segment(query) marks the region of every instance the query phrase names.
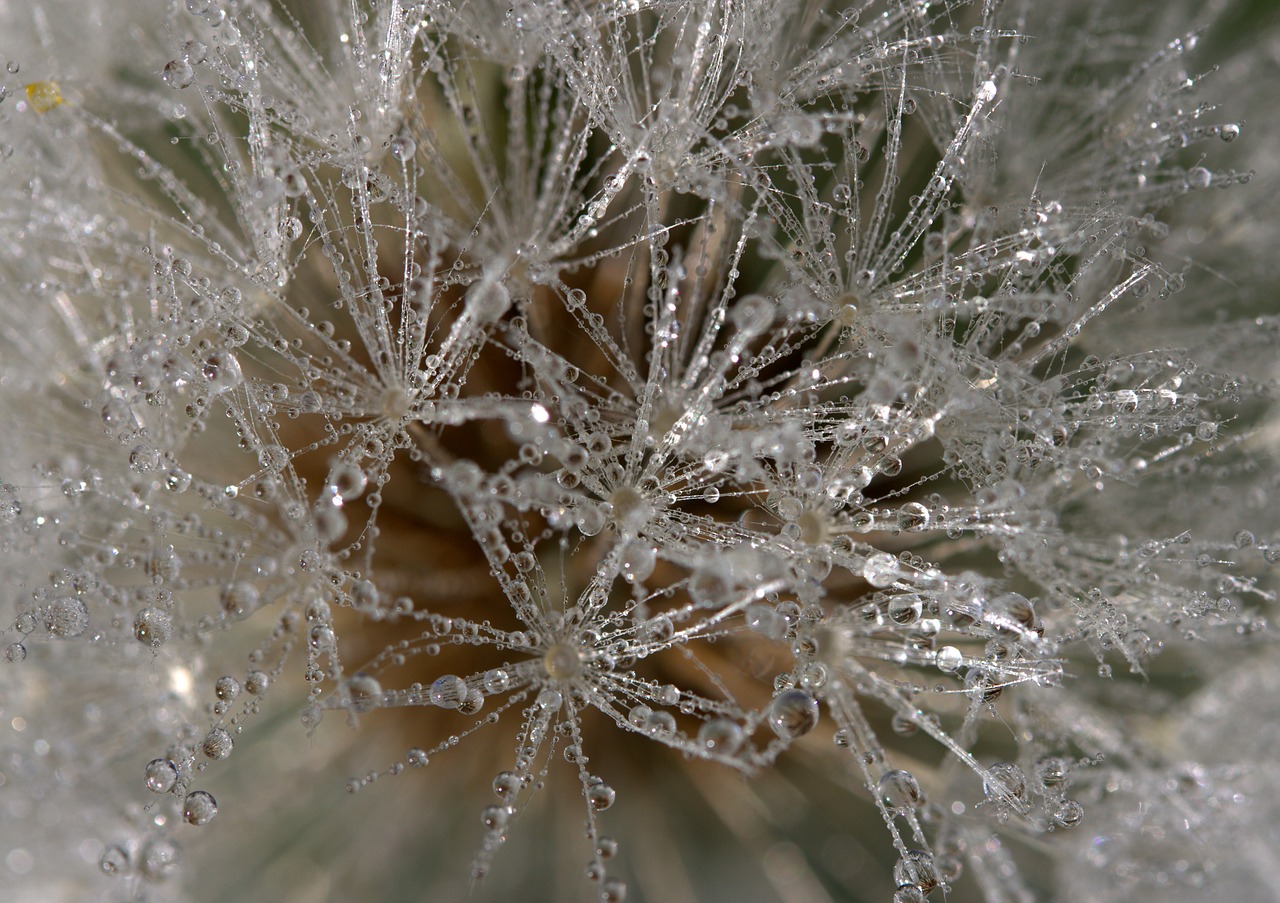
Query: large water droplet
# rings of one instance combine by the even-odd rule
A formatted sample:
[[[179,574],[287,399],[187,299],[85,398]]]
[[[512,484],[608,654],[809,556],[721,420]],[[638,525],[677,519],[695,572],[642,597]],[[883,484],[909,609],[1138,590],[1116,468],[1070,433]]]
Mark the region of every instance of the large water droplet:
[[[176,89],[187,88],[194,80],[194,69],[187,60],[183,59],[170,60],[163,68],[162,78],[169,87]]]
[[[174,787],[177,779],[177,769],[173,762],[167,759],[157,758],[152,760],[146,765],[144,774],[146,787],[154,793],[166,793]]]
[[[920,803],[920,787],[914,776],[905,770],[896,769],[884,772],[878,782],[878,792],[882,801],[889,810],[903,815],[915,808]]]
[[[797,689],[785,691],[773,699],[769,711],[769,723],[775,734],[785,740],[795,739],[808,733],[817,725],[819,717],[819,708],[817,700],[809,693]]]
[[[744,732],[741,726],[735,722],[724,718],[716,718],[703,723],[698,732],[698,742],[706,751],[731,757],[741,746],[744,740]]]
[[[217,815],[218,811],[216,801],[212,795],[206,791],[198,790],[187,795],[184,802],[183,817],[189,824],[200,826],[207,824]]]
[[[596,811],[602,811],[611,807],[616,799],[616,794],[613,788],[603,782],[596,782],[586,789],[586,798],[592,809]]]
[[[872,587],[883,588],[892,585],[899,576],[898,560],[893,556],[882,552],[876,552],[868,556],[863,567],[863,576]]]
[[[225,759],[231,755],[234,745],[233,737],[223,728],[214,728],[205,737],[201,749],[208,758],[215,760]]]
[[[54,600],[44,611],[44,624],[50,634],[59,638],[74,638],[80,636],[88,629],[90,620],[87,607],[83,601],[74,597],[63,597]]]
[[[447,709],[457,709],[466,699],[469,691],[464,680],[456,675],[444,675],[433,682],[429,691],[429,699],[432,704]]]

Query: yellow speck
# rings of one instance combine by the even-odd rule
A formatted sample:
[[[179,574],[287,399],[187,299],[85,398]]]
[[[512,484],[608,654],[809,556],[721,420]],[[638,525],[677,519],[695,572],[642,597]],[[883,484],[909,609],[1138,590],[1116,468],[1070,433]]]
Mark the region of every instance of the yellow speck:
[[[56,82],[48,81],[42,81],[26,84],[26,94],[32,108],[38,113],[45,113],[62,104],[64,99]]]

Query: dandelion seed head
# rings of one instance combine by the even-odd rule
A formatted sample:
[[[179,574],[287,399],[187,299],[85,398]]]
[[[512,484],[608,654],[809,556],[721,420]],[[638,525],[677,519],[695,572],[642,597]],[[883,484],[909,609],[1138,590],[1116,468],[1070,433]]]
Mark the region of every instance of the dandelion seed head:
[[[23,115],[2,108],[23,164],[4,194],[9,237],[0,252],[0,409],[21,429],[0,437],[0,547],[14,564],[5,667],[74,687],[78,651],[112,673],[95,701],[125,732],[80,767],[128,759],[130,781],[100,804],[92,866],[130,896],[181,885],[185,861],[252,808],[231,775],[256,770],[274,706],[293,704],[292,730],[323,748],[348,725],[349,790],[389,808],[428,785],[471,808],[450,839],[480,885],[495,881],[551,801],[586,835],[568,857],[594,897],[619,901],[645,882],[647,796],[683,781],[729,813],[701,768],[742,776],[762,811],[785,775],[801,822],[820,824],[825,798],[860,801],[833,818],[850,837],[883,822],[884,895],[907,902],[972,892],[991,900],[1032,898],[1028,849],[1063,850],[1079,824],[1120,825],[1088,854],[1107,875],[1178,850],[1192,873],[1217,852],[1151,841],[1184,803],[1209,825],[1216,803],[1168,746],[1128,729],[1129,711],[1172,713],[1191,692],[1168,675],[1206,673],[1268,641],[1263,612],[1274,602],[1274,517],[1251,498],[1275,487],[1265,463],[1274,380],[1225,350],[1264,342],[1272,317],[1192,345],[1143,326],[1204,285],[1168,238],[1181,206],[1206,212],[1249,177],[1230,160],[1243,128],[1196,98],[1192,42],[1115,41],[1119,20],[964,5],[384,3],[302,17],[288,5],[189,0],[172,13],[137,88],[108,102],[81,76],[31,70]],[[748,862],[848,895],[851,885],[788,842]],[[1216,494],[1211,520],[1171,510],[1208,487]],[[1152,830],[1125,824],[1115,798],[1140,800]],[[737,812],[741,838],[771,831],[762,816]],[[698,868],[670,865],[689,887],[706,889]],[[43,690],[36,678],[16,696],[22,713]],[[41,754],[24,746],[14,760],[38,770]],[[76,722],[49,712],[50,739]]]

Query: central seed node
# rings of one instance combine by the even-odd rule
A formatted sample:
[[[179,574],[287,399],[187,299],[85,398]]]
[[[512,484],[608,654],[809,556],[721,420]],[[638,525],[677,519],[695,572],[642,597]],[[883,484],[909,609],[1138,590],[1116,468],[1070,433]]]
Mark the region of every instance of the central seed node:
[[[582,663],[578,650],[566,643],[558,642],[549,647],[544,656],[543,661],[544,668],[547,674],[551,679],[559,681],[571,680],[582,672]]]

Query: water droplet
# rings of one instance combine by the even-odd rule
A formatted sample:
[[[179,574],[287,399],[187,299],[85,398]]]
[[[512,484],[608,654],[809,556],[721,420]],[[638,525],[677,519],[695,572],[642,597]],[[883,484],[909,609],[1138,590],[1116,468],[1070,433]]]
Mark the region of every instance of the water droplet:
[[[500,805],[492,805],[487,807],[483,810],[481,819],[484,826],[491,830],[500,831],[506,826],[510,819],[512,812],[510,808]]]
[[[1235,140],[1240,134],[1240,125],[1232,123],[1221,126],[1219,133],[1219,137],[1225,142],[1230,142]]]
[[[593,811],[603,811],[611,807],[615,802],[616,794],[613,788],[603,782],[596,782],[586,789],[586,798]]]
[[[201,747],[204,754],[209,758],[215,760],[225,759],[231,755],[234,745],[233,737],[223,728],[214,728],[206,736]]]
[[[491,784],[496,795],[505,800],[513,798],[519,791],[523,785],[523,781],[519,775],[510,771],[503,771],[496,775]]]
[[[176,89],[181,89],[190,86],[194,80],[194,69],[186,59],[171,60],[163,66],[162,78],[169,87]]]
[[[903,814],[912,810],[920,803],[920,787],[914,776],[905,770],[896,769],[884,772],[878,781],[878,792],[882,801],[891,812]]]
[[[165,838],[155,838],[147,843],[143,848],[140,861],[140,870],[144,878],[153,881],[159,881],[171,876],[178,868],[181,857],[178,847],[171,841]]]
[[[88,629],[90,620],[87,607],[83,601],[74,597],[63,597],[55,600],[44,610],[44,625],[52,636],[65,639],[78,637]]]
[[[671,713],[662,710],[652,711],[646,719],[642,729],[651,736],[668,736],[675,733],[676,723],[674,717]]]
[[[656,552],[653,546],[641,539],[632,539],[624,544],[620,553],[620,570],[625,580],[629,583],[641,582],[651,576],[656,566]]]
[[[894,556],[881,552],[875,552],[868,556],[863,567],[863,575],[869,584],[877,588],[883,588],[892,585],[897,579],[899,575],[898,561]]]
[[[184,820],[193,825],[200,826],[207,824],[218,814],[218,808],[214,797],[206,791],[198,790],[187,795],[184,802],[183,815]]]
[[[963,655],[958,648],[948,645],[937,650],[935,662],[939,670],[949,673],[954,673],[963,663]]]
[[[160,609],[149,607],[139,612],[134,621],[134,636],[141,643],[153,649],[157,649],[169,640],[172,632],[172,618],[170,614]]]
[[[1036,764],[1036,774],[1043,786],[1048,789],[1064,787],[1069,783],[1071,766],[1065,758],[1057,756],[1048,756],[1039,760]]]
[[[767,637],[775,639],[781,638],[786,628],[786,621],[772,606],[765,603],[754,603],[746,608],[745,617],[748,628]]]
[[[793,740],[810,732],[817,725],[819,718],[819,707],[816,698],[808,693],[798,689],[785,691],[774,698],[769,709],[769,724],[776,735],[785,740]]]
[[[501,669],[493,669],[485,673],[484,680],[485,691],[490,694],[496,694],[504,692],[510,685],[510,678],[507,672]]]
[[[104,852],[99,863],[101,869],[105,874],[114,876],[126,872],[129,866],[128,853],[119,845],[114,845],[107,848]]]
[[[923,609],[923,603],[919,596],[912,594],[904,594],[893,597],[890,601],[888,611],[889,617],[896,623],[902,625],[914,624],[921,616]]]
[[[740,725],[733,721],[721,718],[715,718],[703,723],[698,732],[698,744],[707,751],[726,756],[732,756],[741,746],[745,738],[743,729]]]
[[[429,699],[432,704],[442,708],[451,709],[457,709],[466,699],[469,691],[465,681],[456,675],[444,675],[433,682],[429,690]]]
[[[914,884],[907,884],[897,888],[893,898],[893,903],[925,903],[927,897],[922,889]]]
[[[178,468],[172,468],[166,473],[165,483],[166,489],[172,492],[180,494],[184,492],[191,486],[192,479],[190,474]]]
[[[155,793],[168,793],[174,786],[177,779],[177,769],[172,761],[162,758],[152,759],[146,766],[144,772],[146,788]]]
[[[407,136],[398,136],[390,141],[389,147],[391,155],[396,159],[402,161],[411,160],[416,152],[416,142],[411,138]]]
[[[210,355],[205,361],[201,369],[201,374],[208,382],[209,392],[214,395],[222,394],[233,389],[243,381],[243,375],[238,360],[235,355],[227,351],[218,351]]]
[[[255,670],[248,672],[246,677],[244,686],[246,691],[255,696],[260,696],[264,694],[269,686],[270,682],[270,678],[267,673]]]
[[[365,472],[360,468],[350,464],[340,463],[331,470],[328,480],[328,485],[337,496],[344,501],[351,501],[360,497],[366,489],[368,481]]]
[[[4,657],[7,662],[14,663],[19,663],[25,660],[27,656],[27,650],[24,644],[18,642],[14,642],[5,647]]]
[[[989,769],[989,776],[984,780],[983,791],[988,800],[1005,803],[1019,803],[1024,799],[1026,792],[1026,779],[1023,770],[1014,763],[994,763]]]
[[[774,309],[774,303],[763,295],[744,295],[729,313],[729,319],[736,327],[744,332],[757,333],[766,330],[773,321]]]
[[[932,853],[921,850],[908,850],[896,864],[894,870],[894,881],[900,887],[914,885],[926,893],[938,886],[939,878]]]
[[[1207,168],[1198,166],[1190,168],[1187,172],[1187,182],[1190,187],[1196,189],[1203,189],[1209,187],[1212,183],[1212,174]]]
[[[900,736],[911,736],[917,733],[919,729],[919,723],[912,717],[899,712],[895,712],[891,720],[891,729]]]
[[[1076,827],[1082,820],[1084,815],[1084,808],[1078,801],[1069,799],[1063,801],[1053,813],[1053,819],[1056,825],[1068,829]]]
[[[356,712],[367,712],[377,707],[381,702],[383,691],[382,687],[378,680],[370,675],[361,672],[354,675],[346,681],[346,688],[350,697],[350,708]]]

